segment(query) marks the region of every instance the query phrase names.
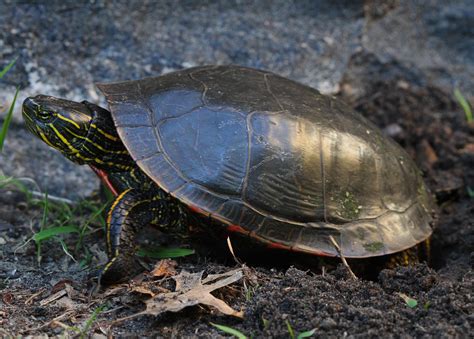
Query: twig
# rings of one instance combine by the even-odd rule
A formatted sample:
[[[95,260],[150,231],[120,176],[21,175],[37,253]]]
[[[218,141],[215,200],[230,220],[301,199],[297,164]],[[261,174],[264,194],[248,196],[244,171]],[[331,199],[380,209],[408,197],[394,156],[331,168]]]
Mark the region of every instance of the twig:
[[[242,266],[243,264],[236,256],[234,252],[233,247],[231,242],[230,237],[227,237],[227,243],[229,250],[231,253],[235,262],[240,265]]]
[[[122,306],[118,306],[118,307],[102,312],[101,315],[112,313],[124,308],[126,307]]]
[[[353,279],[356,280],[358,279],[351,269],[341,251],[340,247],[335,240],[332,235],[328,237],[329,238],[336,249],[339,255],[344,266],[346,267],[350,274]]]
[[[37,296],[41,294],[45,291],[46,291],[46,288],[41,288],[38,292],[29,297],[24,303],[26,304],[24,305],[28,305],[32,303],[33,299],[37,297]]]
[[[39,304],[41,305],[39,306],[44,306],[56,300],[61,298],[67,294],[66,288],[55,293],[47,298],[42,300]]]
[[[50,194],[46,195],[46,194],[41,192],[41,189],[37,182],[31,178],[27,177],[6,177],[3,172],[4,171],[0,171],[0,176],[9,179],[13,179],[23,183],[30,183],[37,189],[35,190],[28,190],[28,193],[33,197],[41,199],[48,199],[51,201],[56,202],[65,203],[69,205],[75,205],[75,202],[69,199],[56,196]]]
[[[47,199],[54,202],[64,203],[70,205],[75,205],[75,202],[69,199],[55,196],[48,194],[46,197],[46,194],[36,191],[32,191],[30,192],[33,197],[43,199]]]
[[[67,310],[66,312],[60,315],[49,321],[38,327],[34,328],[27,329],[23,331],[22,332],[22,333],[27,332],[35,332],[46,327],[47,327],[61,319],[71,314],[73,314],[76,312],[73,310]]]

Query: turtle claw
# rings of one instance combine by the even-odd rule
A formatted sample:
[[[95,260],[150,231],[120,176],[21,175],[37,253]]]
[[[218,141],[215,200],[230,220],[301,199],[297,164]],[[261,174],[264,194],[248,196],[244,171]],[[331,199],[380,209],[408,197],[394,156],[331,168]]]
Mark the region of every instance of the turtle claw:
[[[137,272],[137,266],[134,261],[133,257],[120,255],[110,259],[99,271],[97,275],[98,279],[98,286],[107,286],[125,281],[133,274]]]

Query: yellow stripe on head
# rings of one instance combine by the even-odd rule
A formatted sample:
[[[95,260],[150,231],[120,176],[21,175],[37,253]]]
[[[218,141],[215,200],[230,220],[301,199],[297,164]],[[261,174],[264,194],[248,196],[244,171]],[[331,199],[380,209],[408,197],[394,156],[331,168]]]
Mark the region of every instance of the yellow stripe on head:
[[[73,125],[78,129],[80,129],[80,128],[79,124],[72,120],[61,115],[62,114],[57,114],[56,116],[60,119],[69,123]]]
[[[48,125],[54,132],[65,145],[74,153],[79,153],[79,151],[75,148],[69,142],[58,130],[53,124],[48,124]]]
[[[89,126],[92,128],[96,129],[99,133],[103,135],[107,138],[113,141],[117,141],[120,139],[108,133],[99,128],[98,128],[96,124],[93,123]]]
[[[56,148],[48,139],[44,133],[39,129],[38,128],[38,132],[41,137],[41,138],[45,143],[51,147]]]

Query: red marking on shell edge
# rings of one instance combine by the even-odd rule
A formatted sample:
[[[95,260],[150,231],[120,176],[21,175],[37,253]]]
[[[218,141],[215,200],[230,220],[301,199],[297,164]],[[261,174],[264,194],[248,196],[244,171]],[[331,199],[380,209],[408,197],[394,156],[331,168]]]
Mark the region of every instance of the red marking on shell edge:
[[[313,250],[314,251],[306,251],[301,249],[295,248],[290,249],[295,252],[306,253],[308,253],[312,255],[327,257],[336,257],[336,255],[327,253],[325,252]]]
[[[302,248],[294,247],[271,241],[260,236],[253,232],[247,230],[241,226],[233,224],[229,224],[226,228],[229,232],[237,233],[246,235],[252,238],[261,243],[266,244],[267,248],[272,249],[289,251],[292,252],[303,253],[311,255],[330,257],[334,257],[335,255],[321,251],[313,250],[306,250]]]
[[[114,196],[118,196],[118,194],[117,190],[113,187],[112,183],[111,183],[107,173],[103,170],[99,169],[94,166],[90,165],[91,170],[92,169],[102,182],[111,192]]]
[[[192,211],[196,213],[202,214],[205,215],[209,215],[209,213],[196,206],[192,205],[188,205],[188,208]]]
[[[290,246],[275,242],[268,241],[264,241],[267,242],[267,247],[271,249],[285,250],[287,251],[300,253],[304,253],[317,256],[332,257],[336,256],[329,253],[324,252],[315,250],[305,250],[301,248],[295,247]]]
[[[275,249],[280,249],[289,251],[293,251],[292,247],[278,243],[274,242],[269,242],[267,245],[268,248]]]
[[[249,234],[250,232],[241,227],[242,226],[236,225],[232,225],[232,224],[227,226],[227,230],[230,232],[245,234]]]

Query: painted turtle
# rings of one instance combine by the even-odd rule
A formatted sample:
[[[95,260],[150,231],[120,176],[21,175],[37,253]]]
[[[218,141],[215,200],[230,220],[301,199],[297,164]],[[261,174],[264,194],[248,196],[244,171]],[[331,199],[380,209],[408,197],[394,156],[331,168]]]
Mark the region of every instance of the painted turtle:
[[[132,267],[135,237],[141,227],[151,223],[170,230],[183,229],[191,212],[211,217],[232,231],[239,232],[276,247],[326,256],[337,256],[338,252],[330,238],[336,239],[344,257],[360,258],[384,255],[402,251],[428,239],[431,234],[433,202],[414,163],[401,147],[383,135],[378,128],[337,99],[322,95],[316,90],[269,72],[237,66],[203,66],[179,71],[158,77],[97,85],[108,101],[110,111],[85,101],[78,103],[41,95],[26,99],[23,105],[23,115],[29,129],[45,142],[76,163],[90,165],[117,196],[107,216],[107,247],[110,260],[103,269],[102,279],[112,281],[122,276]]]

